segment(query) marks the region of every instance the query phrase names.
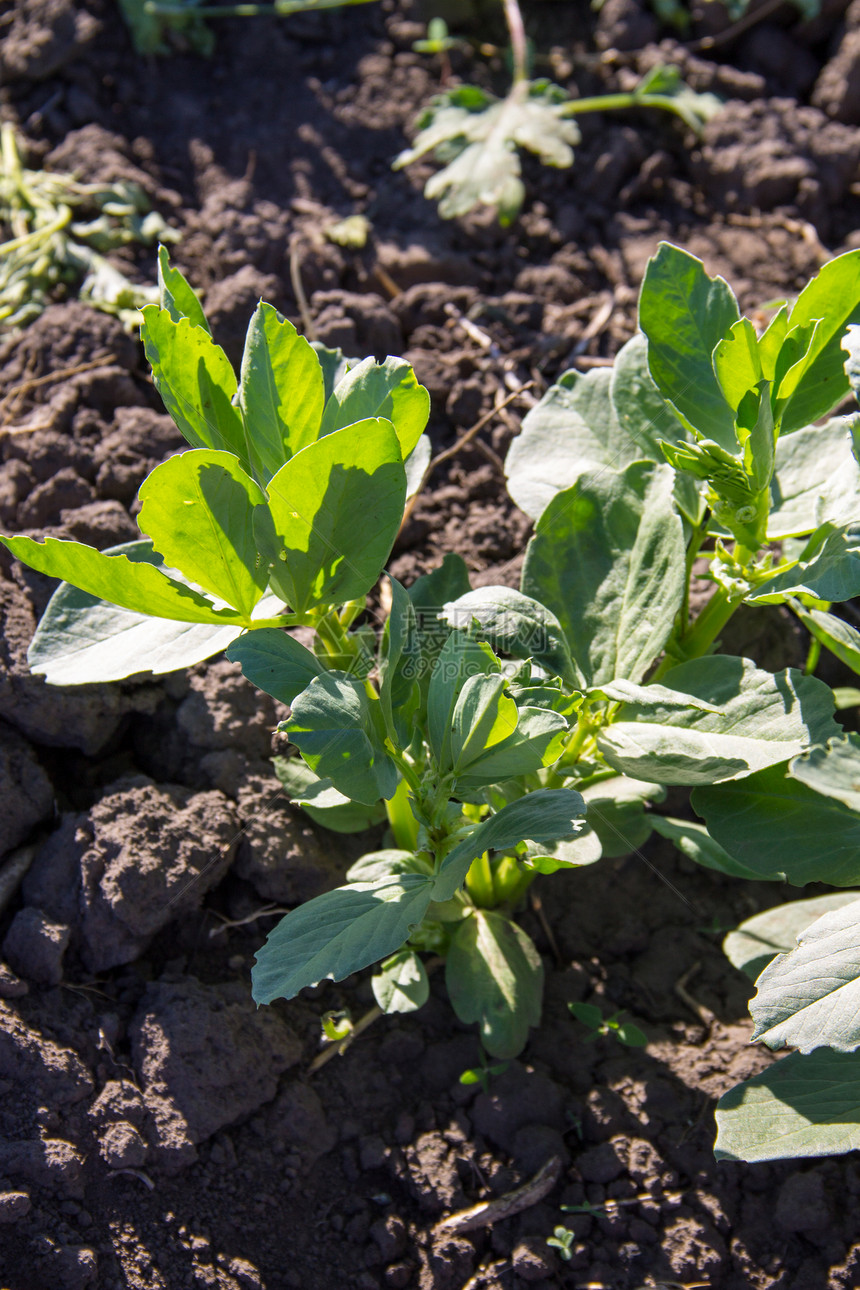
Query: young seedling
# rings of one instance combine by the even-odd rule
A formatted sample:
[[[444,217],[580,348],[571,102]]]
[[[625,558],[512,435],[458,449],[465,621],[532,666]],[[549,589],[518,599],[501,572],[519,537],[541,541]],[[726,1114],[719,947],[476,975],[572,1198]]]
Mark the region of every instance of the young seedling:
[[[146,308],[143,335],[157,387],[192,449],[158,467],[141,488],[141,542],[114,554],[55,539],[2,538],[15,557],[70,583],[56,592],[30,650],[31,665],[56,683],[78,683],[189,665],[224,649],[252,682],[291,708],[282,728],[300,754],[277,766],[292,799],[320,823],[348,833],[387,820],[385,846],[354,863],[344,885],[292,911],[272,930],[253,970],[254,996],[261,1004],[380,963],[372,985],[380,1010],[414,1011],[429,994],[424,953],[444,958],[447,993],[460,1020],[476,1024],[486,1053],[500,1062],[517,1055],[540,1018],[543,971],[540,955],[515,916],[534,879],[641,848],[654,830],[699,864],[739,878],[860,885],[860,738],[843,734],[828,685],[792,668],[773,674],[748,659],[713,652],[737,608],[779,605],[827,614],[825,649],[838,639],[831,607],[860,593],[860,487],[855,416],[826,418],[859,380],[860,251],[836,258],[758,335],[723,279],[709,277],[697,259],[664,243],[648,266],[640,298],[640,334],[621,350],[612,369],[565,374],[527,418],[506,462],[511,495],[536,522],[519,589],[471,586],[463,560],[454,555],[408,589],[388,579],[389,612],[380,633],[361,615],[395,540],[428,413],[428,397],[402,359],[357,363],[310,345],[268,305],[253,316],[239,380],[211,337],[201,305],[183,278],[161,257],[162,308]],[[848,990],[821,991],[837,964],[852,964],[860,935],[852,904],[832,913],[761,978],[757,1035],[802,1051],[776,1067],[781,1083],[767,1105],[797,1112],[813,1086],[831,1109],[815,1108],[817,1141],[850,1145],[856,1110],[832,1099],[860,1041]],[[720,1151],[741,1155],[801,1139],[736,1121],[730,1148],[722,1125]],[[708,560],[714,593],[696,618],[691,615],[690,578],[700,557]],[[658,814],[666,786],[690,787],[697,820]],[[312,649],[284,629],[312,629]]]
[[[697,94],[684,84],[676,68],[660,66],[648,73],[633,91],[572,100],[566,91],[546,80],[530,80],[528,43],[518,0],[502,0],[511,43],[513,74],[510,92],[501,100],[477,86],[461,85],[435,97],[416,120],[418,132],[412,147],[402,152],[393,165],[398,170],[431,153],[445,166],[428,180],[423,193],[430,200],[439,199],[439,211],[443,218],[459,217],[482,205],[494,209],[502,226],[511,224],[520,212],[525,196],[518,149],[530,150],[545,164],[559,168],[571,167],[581,135],[573,117],[587,112],[655,108],[675,113],[696,133],[719,108],[719,100],[710,94]]]
[[[100,309],[118,315],[128,326],[140,323],[139,308],[157,298],[157,289],[132,283],[105,257],[110,251],[134,242],[149,245],[177,237],[158,213],[151,211],[146,196],[136,183],[124,181],[107,184],[85,184],[64,173],[30,170],[24,166],[14,128],[7,122],[0,127],[0,289],[0,333],[21,328],[33,321],[63,288],[75,291],[79,298]]]
[[[480,1055],[480,1065],[463,1071],[458,1079],[461,1085],[468,1086],[479,1084],[485,1093],[489,1092],[490,1080],[500,1075],[509,1067],[507,1062],[488,1064],[486,1054],[482,1048]]]
[[[633,1023],[622,1021],[623,1011],[606,1018],[598,1006],[569,1001],[568,1007],[575,1018],[586,1026],[591,1032],[586,1041],[595,1039],[599,1036],[608,1037],[613,1036],[622,1044],[629,1047],[641,1047],[647,1044],[647,1037],[642,1030]]]
[[[548,1246],[557,1250],[559,1255],[564,1261],[568,1262],[572,1259],[575,1236],[574,1232],[562,1225],[557,1225],[553,1230],[553,1236],[545,1240]]]

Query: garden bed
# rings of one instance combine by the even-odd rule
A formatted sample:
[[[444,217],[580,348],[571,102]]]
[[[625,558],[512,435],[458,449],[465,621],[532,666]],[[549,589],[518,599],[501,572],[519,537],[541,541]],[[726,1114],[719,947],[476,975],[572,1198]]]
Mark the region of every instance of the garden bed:
[[[3,555],[0,559],[0,857],[34,855],[21,887],[0,915],[5,960],[0,970],[0,1281],[11,1290],[215,1287],[240,1290],[598,1286],[616,1290],[671,1284],[811,1290],[858,1285],[860,1252],[853,1216],[860,1180],[855,1158],[755,1166],[713,1161],[713,1100],[771,1059],[748,1045],[747,984],[720,952],[723,930],[782,897],[773,885],[733,883],[680,858],[666,843],[553,880],[552,897],[523,916],[548,968],[544,1021],[521,1058],[483,1087],[458,1081],[479,1060],[476,1035],[455,1020],[438,981],[420,1014],[379,1020],[344,1054],[313,1073],[323,1010],[372,1006],[368,981],[329,984],[260,1012],[250,1003],[249,970],[272,915],[337,884],[361,843],[319,830],[289,806],[269,763],[278,711],[223,660],[163,679],[57,691],[29,674],[25,652],[52,585]],[[665,40],[650,12],[629,0],[608,0],[597,20],[585,4],[534,3],[538,48],[552,49],[552,75],[590,94],[663,61],[678,61],[691,84],[728,100],[698,142],[668,116],[587,117],[573,171],[525,166],[529,198],[521,222],[505,232],[482,216],[445,224],[420,192],[429,168],[390,172],[417,110],[439,86],[439,66],[411,49],[422,30],[418,5],[388,3],[343,13],[219,24],[213,59],[137,57],[113,5],[32,0],[7,8],[0,58],[3,109],[45,164],[93,180],[135,179],[181,236],[172,257],[203,295],[216,337],[237,361],[248,316],[260,295],[300,324],[299,276],[319,339],[353,353],[404,354],[432,395],[431,438],[440,451],[518,388],[478,438],[435,473],[396,546],[390,571],[407,584],[451,550],[464,555],[477,583],[516,583],[530,522],[508,500],[499,461],[526,410],[563,369],[609,359],[632,333],[644,264],[662,237],[683,245],[732,282],[745,309],[797,291],[830,256],[860,244],[860,11],[836,4],[802,27],[790,6],[708,53]],[[67,300],[0,347],[0,528],[109,546],[135,537],[135,492],[149,469],[183,445],[149,380],[141,349],[114,319]],[[556,1154],[564,1166],[555,1189],[516,1217],[467,1233],[437,1227],[452,1212],[519,1187]],[[774,667],[803,663],[805,642],[749,612],[732,625],[731,649]],[[625,1011],[648,1035],[645,1050],[587,1036],[565,1005],[578,999]],[[323,227],[358,211],[373,224],[366,248],[346,250],[321,237]],[[494,66],[456,54],[455,73],[493,83]],[[559,1223],[573,1231],[572,1259],[562,1261],[545,1241]],[[127,252],[129,275],[154,280],[154,253]]]

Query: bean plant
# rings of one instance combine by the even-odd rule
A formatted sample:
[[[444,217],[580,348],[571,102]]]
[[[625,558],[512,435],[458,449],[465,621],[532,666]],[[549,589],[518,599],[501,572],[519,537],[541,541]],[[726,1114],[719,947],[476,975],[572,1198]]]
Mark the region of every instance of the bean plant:
[[[817,643],[860,671],[860,637],[831,607],[860,592],[860,474],[855,416],[830,416],[859,383],[860,251],[834,259],[758,333],[727,285],[684,251],[663,243],[644,275],[637,333],[610,368],[564,375],[527,418],[506,462],[511,496],[536,521],[519,588],[472,586],[458,554],[406,589],[384,572],[410,490],[426,462],[427,393],[402,359],[352,361],[307,341],[268,304],[254,311],[238,377],[212,338],[198,297],[161,253],[161,305],[144,310],[143,340],[157,389],[191,448],[157,467],[140,488],[140,541],[106,553],[63,539],[2,538],[15,557],[65,582],[53,596],[30,650],[31,667],[55,684],[76,684],[185,667],[225,649],[252,683],[290,707],[282,727],[298,754],[278,766],[292,797],[320,824],[349,833],[385,821],[384,845],[353,864],[345,884],[289,912],[257,953],[252,992],[260,1004],[373,967],[376,1002],[387,1014],[419,1009],[430,993],[425,955],[442,960],[449,1001],[461,1022],[475,1023],[487,1055],[503,1061],[520,1053],[541,1014],[543,962],[517,915],[534,880],[640,848],[655,831],[699,864],[734,877],[848,888],[860,881],[859,740],[836,721],[838,696],[808,669],[770,672],[748,659],[717,652],[721,633],[740,606],[781,606],[815,632]],[[740,1159],[839,1150],[853,1145],[856,1024],[850,1003],[860,969],[860,902],[847,900],[804,931],[799,945],[765,967],[753,1005],[759,1038],[800,1050],[722,1100],[718,1153]],[[661,814],[667,786],[691,787],[694,814]],[[690,581],[705,561],[713,594],[695,614]],[[792,929],[819,912],[805,901]]]

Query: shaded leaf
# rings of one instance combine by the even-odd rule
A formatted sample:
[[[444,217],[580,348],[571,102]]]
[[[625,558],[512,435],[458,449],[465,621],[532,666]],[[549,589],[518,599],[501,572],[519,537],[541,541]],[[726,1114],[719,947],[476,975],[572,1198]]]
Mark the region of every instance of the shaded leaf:
[[[259,689],[288,705],[308,686],[315,676],[321,676],[326,670],[315,655],[282,630],[267,628],[246,633],[232,644],[227,653],[230,662],[238,662],[246,679]]]
[[[723,950],[730,962],[750,979],[754,981],[777,954],[788,952],[796,946],[798,936],[823,914],[858,900],[860,893],[853,891],[840,891],[804,900],[794,901],[771,908],[744,921],[724,938]]]
[[[452,1006],[463,1023],[478,1023],[483,1046],[491,1056],[504,1059],[517,1056],[527,1042],[529,1028],[540,1023],[544,973],[539,954],[527,934],[508,918],[493,911],[477,910],[470,917],[462,921],[453,936],[446,961],[446,985]]]
[[[239,401],[248,431],[248,450],[254,470],[265,484],[293,456],[318,438],[324,402],[324,381],[319,359],[309,342],[271,305],[260,302],[253,315],[248,328],[242,360]]]

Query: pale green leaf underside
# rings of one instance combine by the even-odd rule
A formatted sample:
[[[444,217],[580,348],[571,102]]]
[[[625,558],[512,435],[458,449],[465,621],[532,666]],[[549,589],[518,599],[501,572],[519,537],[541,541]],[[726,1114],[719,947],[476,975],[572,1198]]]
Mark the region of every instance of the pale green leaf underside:
[[[826,747],[818,747],[791,762],[788,773],[817,793],[836,799],[854,811],[860,813],[860,737],[854,732],[842,738],[831,740]]]
[[[694,706],[684,711],[657,699],[652,705],[632,704],[622,709],[621,718],[601,733],[599,747],[611,765],[632,777],[668,784],[711,784],[743,776],[784,761],[837,733],[830,690],[821,682],[790,670],[772,675],[745,659],[719,655],[684,663],[670,670],[665,677],[666,687],[714,705],[710,712]]]
[[[804,1053],[823,1047],[852,1052],[860,1043],[860,899],[844,906],[826,913],[800,933],[796,948],[777,956],[765,969],[757,981],[757,992],[750,1004],[750,1013],[756,1025],[752,1040],[761,1040],[774,1050],[788,1045]]]
[[[810,558],[760,584],[746,599],[752,604],[776,604],[802,594],[831,602],[843,602],[860,594],[860,523],[856,522],[843,526],[830,533]]]
[[[719,1101],[716,1113],[718,1132],[715,1148],[716,1158],[751,1162],[841,1154],[860,1147],[860,1062],[857,1055],[819,1049],[808,1055],[794,1053],[768,1067],[764,1072],[730,1090]]]
[[[853,455],[850,429],[853,417],[836,417],[819,426],[810,426],[780,437],[776,449],[775,473],[771,485],[771,511],[768,523],[769,540],[810,533],[827,521],[838,524],[847,522],[856,515],[860,486],[860,469]]]
[[[860,892],[840,891],[825,895],[779,905],[744,921],[724,938],[723,950],[730,962],[752,980],[756,979],[775,955],[788,952],[795,947],[799,934],[824,914],[856,901],[860,896]]]

